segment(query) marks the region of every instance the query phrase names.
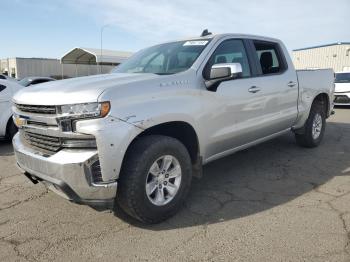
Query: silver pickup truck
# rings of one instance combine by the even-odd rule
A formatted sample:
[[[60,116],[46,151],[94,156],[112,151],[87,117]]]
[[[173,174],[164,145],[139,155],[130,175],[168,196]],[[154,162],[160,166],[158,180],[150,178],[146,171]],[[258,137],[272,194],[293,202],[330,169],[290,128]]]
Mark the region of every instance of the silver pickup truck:
[[[287,50],[280,40],[252,35],[230,34],[211,35],[207,34],[196,38],[165,43],[141,50],[109,74],[84,77],[46,83],[19,91],[13,98],[14,121],[19,128],[19,133],[14,137],[13,142],[17,163],[27,177],[34,183],[41,182],[60,195],[74,202],[94,206],[112,207],[115,203],[130,215],[145,223],[157,223],[175,214],[182,204],[189,190],[192,176],[201,176],[202,165],[290,131],[294,132],[298,144],[307,147],[319,146],[324,134],[326,121],[333,109],[334,73],[330,70],[295,71]]]

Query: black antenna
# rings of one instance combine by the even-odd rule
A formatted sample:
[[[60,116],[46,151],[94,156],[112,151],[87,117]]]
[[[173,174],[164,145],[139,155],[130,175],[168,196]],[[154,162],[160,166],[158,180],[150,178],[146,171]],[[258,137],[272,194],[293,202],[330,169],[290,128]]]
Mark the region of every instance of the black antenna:
[[[206,30],[203,30],[202,34],[200,36],[202,37],[213,34],[207,30],[209,29],[204,29]]]

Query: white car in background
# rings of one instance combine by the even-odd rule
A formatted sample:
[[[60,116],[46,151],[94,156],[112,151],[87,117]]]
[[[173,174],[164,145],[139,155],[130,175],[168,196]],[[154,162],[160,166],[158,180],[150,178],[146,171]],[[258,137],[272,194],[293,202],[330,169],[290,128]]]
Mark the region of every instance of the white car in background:
[[[15,78],[8,76],[4,74],[0,74],[0,80],[8,80],[16,82],[17,80]]]
[[[11,102],[13,95],[20,89],[24,87],[15,82],[10,80],[6,80],[0,79],[0,138],[4,138],[11,139],[15,135],[17,131],[17,127],[14,125],[12,117]]]
[[[345,105],[350,106],[350,72],[339,72],[335,74],[335,91],[334,95],[335,95],[334,105]]]

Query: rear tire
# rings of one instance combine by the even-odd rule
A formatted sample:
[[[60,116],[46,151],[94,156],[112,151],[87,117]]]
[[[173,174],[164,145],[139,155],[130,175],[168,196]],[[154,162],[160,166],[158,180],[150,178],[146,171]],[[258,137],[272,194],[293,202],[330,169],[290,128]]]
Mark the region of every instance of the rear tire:
[[[128,150],[124,161],[119,180],[116,200],[119,206],[129,215],[144,223],[152,224],[161,222],[174,215],[182,206],[190,187],[192,176],[192,169],[191,160],[188,152],[184,145],[175,138],[158,135],[150,135],[138,138],[132,144]]]
[[[315,101],[312,106],[310,112],[309,116],[303,128],[303,133],[301,134],[296,133],[295,136],[297,144],[303,147],[311,148],[316,147],[320,144],[323,138],[325,130],[326,124],[326,115],[324,106],[321,102]]]
[[[18,131],[18,129],[14,123],[12,119],[13,118],[10,118],[7,125],[6,135],[7,139],[11,140],[11,142],[14,136]]]

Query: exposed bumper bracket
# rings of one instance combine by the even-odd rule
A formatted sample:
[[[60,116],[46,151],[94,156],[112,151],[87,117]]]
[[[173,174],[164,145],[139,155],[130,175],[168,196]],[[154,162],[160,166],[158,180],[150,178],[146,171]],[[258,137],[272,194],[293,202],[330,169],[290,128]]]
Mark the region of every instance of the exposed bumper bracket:
[[[40,183],[38,182],[42,180],[37,177],[32,176],[32,175],[27,172],[24,172],[24,175],[34,184]]]
[[[69,185],[62,181],[57,182],[59,183],[54,183],[46,181],[44,182],[49,183],[53,185],[53,186],[61,191],[66,195],[69,200],[75,203],[79,204],[88,205],[94,208],[100,208],[113,209],[114,203],[114,199],[105,199],[101,200],[91,199],[83,199],[79,197]],[[38,177],[27,172],[23,173],[29,180],[35,184],[44,180],[39,177]]]

